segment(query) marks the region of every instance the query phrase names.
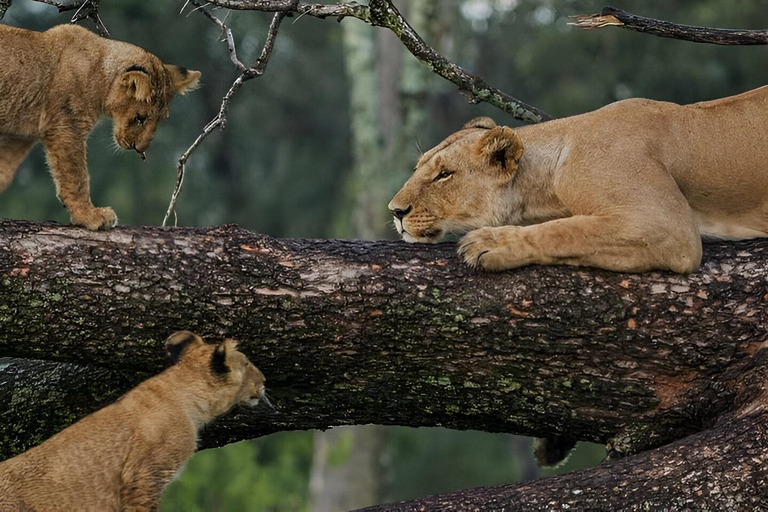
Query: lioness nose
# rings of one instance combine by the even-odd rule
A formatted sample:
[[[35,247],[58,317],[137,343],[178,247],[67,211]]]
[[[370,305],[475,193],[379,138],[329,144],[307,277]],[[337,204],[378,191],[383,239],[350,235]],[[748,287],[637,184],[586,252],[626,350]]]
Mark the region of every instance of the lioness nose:
[[[390,209],[390,212],[397,218],[401,220],[412,210],[412,206],[408,206],[407,209],[394,208]]]

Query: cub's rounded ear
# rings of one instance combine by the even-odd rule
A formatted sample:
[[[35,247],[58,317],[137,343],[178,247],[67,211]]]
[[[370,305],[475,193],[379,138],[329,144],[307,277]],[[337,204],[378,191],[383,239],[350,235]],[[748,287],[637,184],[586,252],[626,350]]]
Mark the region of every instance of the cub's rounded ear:
[[[494,120],[488,117],[476,117],[471,120],[464,125],[462,129],[470,129],[474,128],[487,129],[491,129],[497,126]]]
[[[149,103],[151,99],[152,85],[149,73],[139,66],[135,66],[122,73],[119,79],[127,95],[141,101]]]
[[[193,349],[199,346],[203,345],[203,340],[197,335],[189,331],[178,331],[166,339],[165,346],[168,357],[173,361],[174,365]]]
[[[196,89],[199,84],[199,80],[201,76],[201,72],[197,71],[188,70],[180,66],[172,65],[165,65],[166,72],[171,76],[175,92],[183,95],[187,92]]]
[[[230,366],[228,363],[228,356],[237,349],[237,341],[230,339],[225,339],[224,341],[217,345],[212,354],[210,365],[212,373],[220,375],[224,375],[230,371]]]
[[[520,160],[523,153],[523,146],[522,142],[515,131],[510,128],[497,126],[491,129],[481,137],[478,143],[479,152],[488,164],[506,175],[511,176]]]

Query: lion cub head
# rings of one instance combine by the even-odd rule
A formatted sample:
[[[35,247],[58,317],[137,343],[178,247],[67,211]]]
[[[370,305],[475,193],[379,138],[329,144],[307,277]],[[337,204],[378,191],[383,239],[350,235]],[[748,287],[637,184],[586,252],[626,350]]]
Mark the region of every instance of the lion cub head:
[[[474,119],[421,157],[413,174],[388,205],[398,232],[406,242],[436,242],[447,232],[462,232],[481,227],[499,225],[505,215],[504,191],[514,175],[523,153],[523,145],[517,134],[510,128],[497,126],[492,119],[483,117]]]
[[[157,57],[145,52],[141,61],[127,67],[115,78],[108,95],[106,105],[109,116],[113,119],[114,127],[113,135],[116,142],[123,149],[136,151],[144,158],[159,122],[169,116],[169,104],[174,95],[178,93],[183,94],[195,88],[201,75],[200,71],[189,71],[179,66],[163,64]]]
[[[179,331],[170,336],[165,344],[168,355],[177,367],[177,371],[191,372],[206,383],[210,393],[208,399],[214,417],[225,412],[235,405],[256,406],[262,399],[266,401],[265,392],[265,379],[261,371],[250,362],[245,355],[237,350],[237,342],[228,338],[216,345],[204,343],[199,336],[189,331]]]

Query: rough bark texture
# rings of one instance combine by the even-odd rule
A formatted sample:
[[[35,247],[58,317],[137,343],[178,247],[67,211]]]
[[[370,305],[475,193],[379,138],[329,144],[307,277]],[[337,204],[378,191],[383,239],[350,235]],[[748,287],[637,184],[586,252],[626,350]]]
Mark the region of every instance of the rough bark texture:
[[[522,484],[472,489],[412,501],[389,504],[363,509],[367,512],[393,512],[511,510],[628,510],[637,511],[660,510],[689,511],[768,511],[768,401],[764,399],[760,409],[740,417],[731,417],[712,429],[686,438],[660,448],[577,472]]]
[[[265,372],[281,415],[245,413],[228,416],[209,429],[202,444],[212,446],[287,429],[308,429],[347,424],[439,425],[532,435],[572,435],[580,439],[610,444],[615,453],[632,453],[701,431],[747,393],[742,371],[766,339],[768,241],[708,245],[703,269],[689,278],[670,274],[623,275],[597,270],[560,267],[531,267],[501,274],[480,274],[465,267],[454,254],[454,244],[410,245],[399,242],[277,240],[231,227],[207,229],[120,228],[102,234],[49,224],[0,221],[0,356],[86,365],[126,376],[132,384],[164,367],[162,340],[175,329],[188,328],[207,336],[229,335],[242,340],[242,348]],[[13,422],[0,421],[3,456],[11,455],[54,431],[16,431]],[[5,415],[39,414],[47,407],[18,398],[24,390],[21,382],[4,404]],[[114,397],[128,387],[105,378],[100,396]],[[97,405],[88,395],[82,408],[58,412],[70,421]]]
[[[685,40],[692,42],[739,46],[744,45],[768,45],[768,31],[762,30],[725,29],[682,25],[660,20],[635,15],[613,7],[605,7],[600,14],[586,15],[577,15],[572,17],[575,21],[573,25],[585,29],[592,29],[610,26],[615,26],[635,31],[663,37]]]

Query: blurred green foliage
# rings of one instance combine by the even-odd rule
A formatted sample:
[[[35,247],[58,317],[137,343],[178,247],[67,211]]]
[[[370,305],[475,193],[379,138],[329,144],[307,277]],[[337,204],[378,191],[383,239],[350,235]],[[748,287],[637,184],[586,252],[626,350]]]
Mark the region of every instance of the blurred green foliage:
[[[340,29],[335,21],[304,17],[285,20],[267,74],[246,84],[233,100],[226,131],[212,134],[192,157],[177,208],[180,225],[210,225],[236,222],[243,227],[276,236],[329,237],[349,214],[348,183],[352,160],[348,87]],[[567,25],[570,14],[599,12],[605,3],[595,0],[445,0],[446,17],[440,41],[430,41],[461,66],[484,77],[491,84],[558,117],[596,109],[612,101],[635,96],[685,103],[728,96],[768,83],[768,50],[764,47],[720,47],[663,39],[618,29],[579,31]],[[221,98],[237,74],[220,39],[221,31],[198,13],[180,12],[184,1],[104,0],[100,13],[113,37],[140,45],[167,61],[203,71],[202,88],[173,102],[170,119],[159,128],[145,164],[134,154],[113,151],[110,122],[103,122],[90,138],[89,155],[94,203],[114,207],[123,224],[160,224],[174,184],[176,160],[218,110]],[[283,433],[198,454],[169,488],[162,509],[168,511],[308,510],[312,438],[310,433]],[[473,486],[503,483],[539,475],[539,470],[522,467],[520,450],[529,450],[529,442],[511,436],[432,429],[393,428],[388,438],[388,499],[404,499]],[[768,27],[768,0],[691,0],[634,2],[615,0],[613,4],[630,12],[692,25],[750,28]],[[69,222],[57,199],[39,146],[21,168],[13,185],[0,198],[0,217]],[[489,115],[501,123],[518,124],[488,105],[471,105],[446,81],[431,75],[428,105],[431,123],[406,150],[414,164],[420,148],[426,150],[473,116]],[[237,11],[226,19],[236,35],[241,61],[253,61],[260,50],[269,16]],[[38,30],[69,20],[51,7],[28,0],[16,0],[2,22]],[[562,471],[596,464],[605,453],[600,446],[582,445]],[[408,173],[407,169],[388,169],[383,182],[393,193]],[[332,455],[343,462],[344,450]]]

